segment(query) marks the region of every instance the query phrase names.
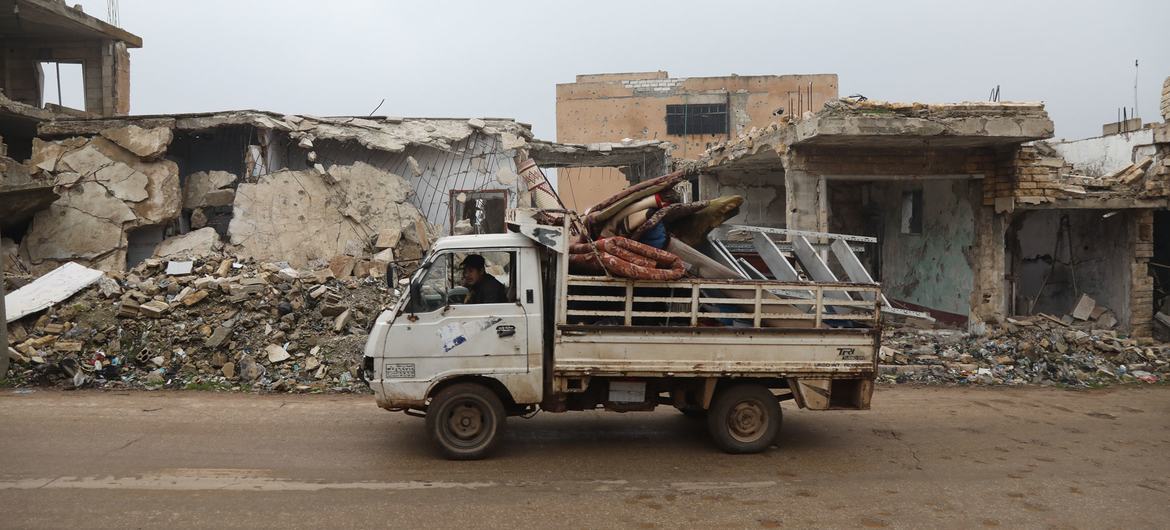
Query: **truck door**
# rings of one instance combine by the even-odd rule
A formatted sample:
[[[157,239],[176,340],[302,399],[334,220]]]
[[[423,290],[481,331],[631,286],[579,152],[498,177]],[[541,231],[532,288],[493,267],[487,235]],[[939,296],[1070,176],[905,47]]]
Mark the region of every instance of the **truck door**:
[[[527,327],[525,307],[517,299],[520,274],[537,272],[519,270],[518,251],[493,249],[489,251],[445,251],[436,255],[427,268],[411,285],[410,304],[390,332],[387,342],[385,379],[437,380],[460,374],[491,375],[525,374],[529,372]],[[465,285],[470,278],[481,274],[475,284]],[[466,270],[475,267],[478,273]],[[401,369],[400,375],[390,372]]]

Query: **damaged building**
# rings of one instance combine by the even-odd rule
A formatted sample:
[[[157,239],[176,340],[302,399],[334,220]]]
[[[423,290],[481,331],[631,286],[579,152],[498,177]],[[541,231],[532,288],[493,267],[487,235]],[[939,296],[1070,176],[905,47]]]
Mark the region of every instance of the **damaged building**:
[[[53,181],[25,163],[31,157],[38,124],[64,116],[93,117],[122,115],[129,112],[129,49],[142,47],[142,39],[122,29],[86,14],[78,6],[70,7],[63,2],[52,0],[12,0],[0,6],[0,40],[5,52],[0,62],[4,74],[0,81],[0,208],[0,234],[23,234],[34,214],[57,199]],[[77,75],[69,80],[81,87],[82,100],[72,108],[62,104],[60,88],[63,67]],[[54,69],[59,82],[52,85],[45,82],[47,69]],[[10,239],[3,247],[6,256],[15,251]]]
[[[784,119],[712,148],[697,163],[701,199],[736,193],[747,198],[735,223],[788,229],[873,236],[880,242],[861,258],[896,307],[924,311],[942,323],[979,330],[1015,315],[1049,315],[1056,319],[1093,320],[1102,327],[1124,329],[1137,336],[1149,336],[1156,304],[1150,259],[1164,237],[1153,223],[1166,207],[1168,167],[1166,123],[1076,142],[1050,142],[1054,126],[1040,103],[897,104],[853,98],[830,102],[824,110],[802,118]]]
[[[673,78],[665,71],[614,73],[577,75],[574,83],[557,84],[557,142],[584,144],[605,141],[643,142],[653,141],[668,142],[674,147],[670,155],[679,159],[695,159],[711,145],[733,139],[756,126],[762,127],[785,115],[799,115],[820,110],[825,103],[837,99],[837,74],[787,75],[761,75]],[[558,192],[569,207],[582,211],[643,177],[602,167],[581,167],[558,172]],[[640,171],[652,177],[663,173]]]
[[[604,150],[542,142],[532,144],[528,126],[503,119],[419,119],[386,117],[324,118],[241,111],[219,113],[101,119],[61,117],[40,124],[27,169],[43,182],[50,182],[60,198],[34,214],[24,234],[6,233],[19,239],[20,258],[36,273],[72,260],[105,270],[124,270],[147,258],[207,253],[228,243],[240,257],[287,262],[296,267],[338,256],[351,256],[359,266],[387,247],[400,259],[418,258],[430,237],[441,234],[503,231],[503,212],[517,202],[517,156],[521,151],[554,168],[581,164],[625,164],[623,160],[653,151],[664,164],[664,150],[656,145],[614,146]]]

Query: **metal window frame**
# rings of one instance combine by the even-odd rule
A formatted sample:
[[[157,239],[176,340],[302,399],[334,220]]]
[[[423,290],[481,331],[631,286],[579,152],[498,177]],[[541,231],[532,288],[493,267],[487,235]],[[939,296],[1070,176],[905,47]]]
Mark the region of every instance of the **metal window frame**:
[[[666,106],[666,116],[667,134],[675,136],[698,135],[727,135],[730,129],[729,118],[729,105],[725,103],[686,103],[682,104],[670,104]],[[704,125],[717,122],[720,126],[718,130],[708,130]],[[672,128],[672,119],[682,119],[681,132],[677,126]],[[722,120],[699,121],[706,117],[714,117],[722,115]],[[703,124],[695,130],[690,130],[688,125],[693,122]]]

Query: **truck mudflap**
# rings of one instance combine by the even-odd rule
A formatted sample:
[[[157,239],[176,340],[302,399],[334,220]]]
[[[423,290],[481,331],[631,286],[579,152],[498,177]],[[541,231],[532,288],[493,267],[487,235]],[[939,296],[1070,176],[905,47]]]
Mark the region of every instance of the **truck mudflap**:
[[[789,386],[793,393],[798,406],[811,410],[869,410],[874,387],[874,380],[871,376],[863,378],[836,379],[824,378],[788,378]]]

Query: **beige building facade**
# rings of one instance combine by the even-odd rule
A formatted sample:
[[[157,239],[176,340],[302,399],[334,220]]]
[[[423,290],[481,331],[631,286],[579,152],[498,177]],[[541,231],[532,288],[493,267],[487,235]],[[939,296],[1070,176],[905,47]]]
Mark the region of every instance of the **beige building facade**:
[[[825,103],[838,97],[837,74],[700,77],[696,78],[671,78],[666,71],[651,72],[591,74],[577,76],[574,83],[557,84],[557,142],[564,143],[620,142],[625,139],[668,141],[675,146],[672,157],[682,159],[696,159],[711,145],[733,139],[755,127],[763,127],[784,115],[797,115],[819,111]],[[581,211],[629,184],[626,174],[614,168],[573,168],[558,172],[559,192],[569,207]]]

